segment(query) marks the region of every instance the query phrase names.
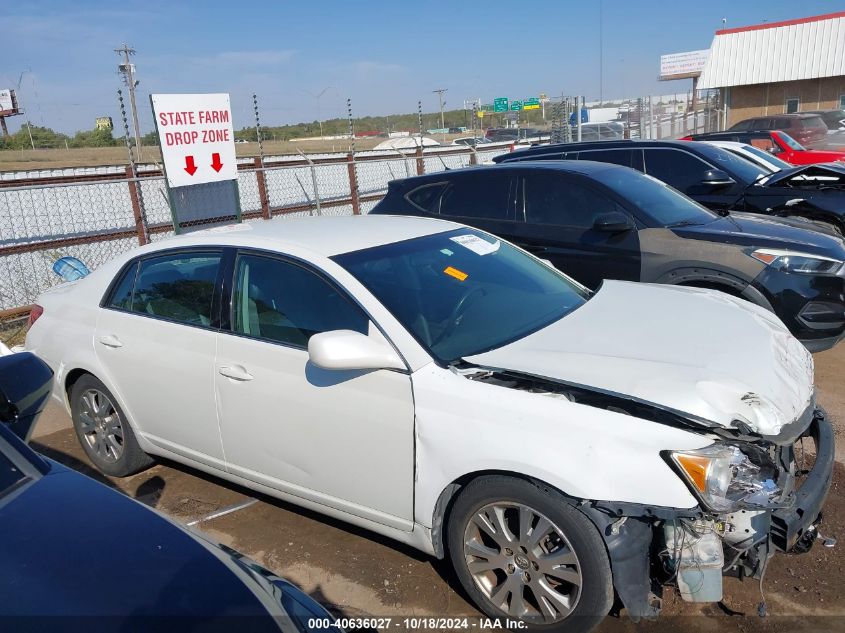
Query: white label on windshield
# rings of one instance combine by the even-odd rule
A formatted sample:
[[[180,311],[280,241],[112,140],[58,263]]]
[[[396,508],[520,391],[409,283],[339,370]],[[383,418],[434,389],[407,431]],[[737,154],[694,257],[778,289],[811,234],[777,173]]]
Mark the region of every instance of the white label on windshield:
[[[498,251],[500,244],[498,240],[492,244],[474,235],[469,234],[452,237],[451,240],[472,251],[479,255],[486,255]]]

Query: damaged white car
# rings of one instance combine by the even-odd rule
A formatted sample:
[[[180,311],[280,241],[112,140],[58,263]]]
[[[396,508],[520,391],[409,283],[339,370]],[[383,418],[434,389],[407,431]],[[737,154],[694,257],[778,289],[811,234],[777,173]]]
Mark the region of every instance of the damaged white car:
[[[818,536],[817,521],[832,478],[832,429],[814,400],[812,356],[769,311],[713,290],[607,281],[593,293],[540,260],[486,233],[439,220],[368,216],[274,221],[208,230],[145,246],[40,297],[26,343],[56,371],[55,395],[71,412],[79,440],[92,461],[107,475],[130,475],[163,456],[396,539],[451,562],[469,595],[484,613],[547,629],[588,630],[617,605],[635,619],[659,613],[663,586],[676,586],[686,601],[720,601],[723,574],[760,578],[775,552],[808,550]]]

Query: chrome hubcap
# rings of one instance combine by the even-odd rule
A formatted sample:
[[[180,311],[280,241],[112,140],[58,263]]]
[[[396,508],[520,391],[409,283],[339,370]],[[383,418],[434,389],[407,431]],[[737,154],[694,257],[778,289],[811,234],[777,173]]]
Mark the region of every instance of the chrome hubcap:
[[[567,617],[577,605],[582,584],[582,577],[579,561],[566,536],[550,519],[526,505],[508,502],[497,502],[482,507],[469,521],[464,534],[464,554],[467,567],[476,585],[492,603],[510,617],[546,623],[557,622]]]
[[[96,389],[88,389],[82,394],[79,415],[80,431],[88,446],[102,459],[108,462],[116,462],[122,456],[124,448],[124,434],[119,415],[110,399],[102,392]]]

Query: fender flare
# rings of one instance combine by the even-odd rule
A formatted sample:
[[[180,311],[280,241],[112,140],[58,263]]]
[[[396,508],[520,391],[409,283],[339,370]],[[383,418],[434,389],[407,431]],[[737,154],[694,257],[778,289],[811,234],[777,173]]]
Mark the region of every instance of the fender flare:
[[[749,282],[729,273],[717,270],[700,267],[687,267],[673,270],[661,276],[656,282],[672,285],[696,286],[698,282],[705,286],[721,286],[734,291],[739,296],[773,313],[775,312],[773,306],[764,294]]]

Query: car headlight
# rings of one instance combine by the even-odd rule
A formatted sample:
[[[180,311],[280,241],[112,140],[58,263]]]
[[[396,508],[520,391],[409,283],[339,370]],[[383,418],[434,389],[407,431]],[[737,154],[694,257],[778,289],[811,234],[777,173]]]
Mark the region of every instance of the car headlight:
[[[755,462],[737,447],[725,444],[715,444],[701,449],[669,452],[669,456],[676,468],[707,509],[719,512],[730,511],[739,507],[770,507],[782,495],[782,490],[776,482],[777,473],[773,465],[769,466]]]
[[[750,253],[750,256],[773,268],[786,272],[795,273],[820,274],[836,274],[843,265],[843,261],[822,256],[775,249],[759,249]]]

